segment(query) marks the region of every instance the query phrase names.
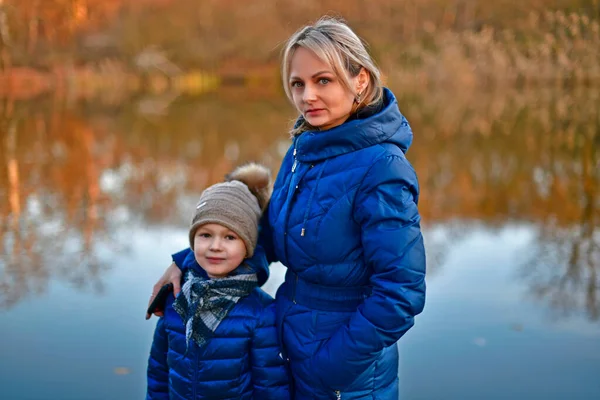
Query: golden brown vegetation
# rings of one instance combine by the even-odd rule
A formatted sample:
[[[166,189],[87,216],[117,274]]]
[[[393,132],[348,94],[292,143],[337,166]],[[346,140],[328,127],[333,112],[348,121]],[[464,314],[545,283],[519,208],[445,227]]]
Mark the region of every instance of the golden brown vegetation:
[[[0,0],[0,49],[0,62],[5,71],[11,66],[16,68],[31,67],[45,70],[44,79],[52,81],[52,86],[68,85],[74,81],[86,80],[91,72],[100,88],[107,79],[126,81],[125,88],[147,87],[151,81],[155,91],[170,89],[170,79],[182,71],[216,71],[219,75],[259,76],[276,86],[279,45],[298,27],[327,13],[344,17],[371,46],[372,51],[393,85],[457,85],[469,87],[484,85],[519,85],[523,83],[574,83],[597,84],[600,64],[599,36],[600,8],[598,0],[543,0],[482,2],[473,0],[375,0],[371,1],[311,0],[300,2],[292,0],[247,1],[193,0]],[[36,83],[12,84],[13,92]],[[151,80],[131,78],[150,73],[155,75]],[[5,77],[0,86],[7,86],[11,81]],[[109,66],[112,78],[102,74]],[[111,91],[114,85],[108,82],[104,90]]]
[[[402,56],[411,61],[412,68],[404,68],[391,74],[404,85],[442,84],[455,86],[466,90],[488,86],[504,87],[509,86],[546,85],[597,85],[600,81],[600,19],[591,20],[588,16],[574,13],[567,15],[560,11],[552,12],[548,11],[540,14],[531,12],[525,24],[514,29],[495,29],[490,26],[483,26],[478,32],[470,31],[457,32],[449,31],[438,31],[434,24],[429,24],[421,42],[410,46]],[[394,63],[389,59],[388,64]]]

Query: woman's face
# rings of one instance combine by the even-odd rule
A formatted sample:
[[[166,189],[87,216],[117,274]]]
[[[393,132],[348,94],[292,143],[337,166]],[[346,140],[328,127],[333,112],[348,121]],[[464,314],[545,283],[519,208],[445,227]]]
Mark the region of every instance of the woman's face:
[[[313,52],[303,47],[298,47],[291,59],[290,78],[289,84],[295,106],[309,124],[321,130],[331,129],[345,122],[353,110],[354,94],[345,88],[328,64],[319,59]],[[358,77],[353,79],[353,84],[358,85]]]

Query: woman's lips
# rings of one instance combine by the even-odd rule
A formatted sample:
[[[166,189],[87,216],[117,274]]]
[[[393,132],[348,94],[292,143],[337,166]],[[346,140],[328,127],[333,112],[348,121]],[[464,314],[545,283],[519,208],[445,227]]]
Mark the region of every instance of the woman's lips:
[[[324,111],[324,109],[312,109],[307,111],[306,114],[307,115],[313,116],[318,114]]]

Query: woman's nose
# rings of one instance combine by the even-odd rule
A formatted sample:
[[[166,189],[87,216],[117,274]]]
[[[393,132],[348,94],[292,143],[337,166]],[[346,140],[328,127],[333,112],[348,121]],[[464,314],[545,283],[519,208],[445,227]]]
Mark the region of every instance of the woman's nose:
[[[316,89],[311,85],[306,85],[304,89],[303,96],[303,101],[306,102],[311,102],[315,100],[316,100]]]

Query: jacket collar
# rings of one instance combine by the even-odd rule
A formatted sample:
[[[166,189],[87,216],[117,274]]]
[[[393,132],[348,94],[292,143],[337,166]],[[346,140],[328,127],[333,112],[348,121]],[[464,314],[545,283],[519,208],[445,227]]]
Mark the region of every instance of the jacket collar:
[[[190,249],[190,250],[185,257],[182,264],[180,268],[182,272],[188,269],[194,270],[196,274],[206,280],[210,279],[207,274],[205,270],[199,265],[195,258],[194,251]],[[260,269],[255,268],[244,260],[245,261],[228,275],[233,276],[244,274],[248,274],[250,270],[255,273],[256,273],[258,281],[258,285],[261,286],[265,283],[268,278],[268,271],[266,273]]]
[[[412,140],[412,133],[405,118],[399,111],[396,98],[389,89],[384,88],[384,96],[383,107],[380,112],[363,119],[351,119],[341,125],[326,131],[307,131],[294,138],[297,159],[302,162],[314,162],[352,152],[381,143],[392,140],[405,152],[406,152]]]

